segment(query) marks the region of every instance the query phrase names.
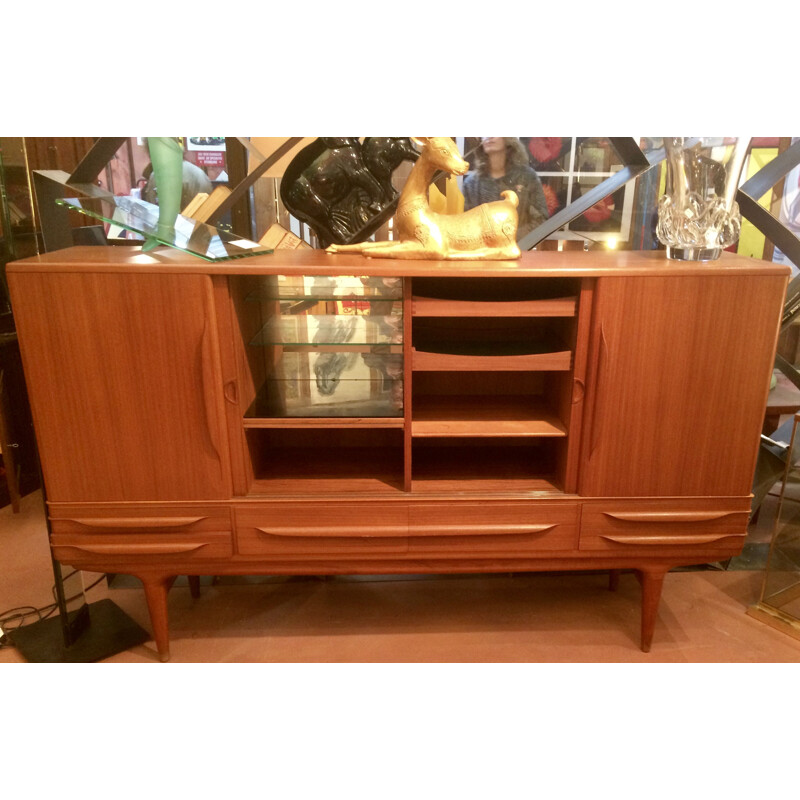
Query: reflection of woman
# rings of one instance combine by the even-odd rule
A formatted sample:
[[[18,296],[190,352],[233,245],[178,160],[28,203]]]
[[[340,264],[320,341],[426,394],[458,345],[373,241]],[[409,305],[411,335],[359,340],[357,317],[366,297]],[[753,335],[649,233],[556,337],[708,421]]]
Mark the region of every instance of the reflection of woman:
[[[547,206],[540,179],[531,167],[524,147],[518,138],[498,137],[482,137],[480,146],[475,153],[475,169],[464,178],[465,211],[481,204],[501,199],[499,194],[506,189],[515,191],[519,199],[518,213],[519,219],[517,238],[519,239],[548,218]]]

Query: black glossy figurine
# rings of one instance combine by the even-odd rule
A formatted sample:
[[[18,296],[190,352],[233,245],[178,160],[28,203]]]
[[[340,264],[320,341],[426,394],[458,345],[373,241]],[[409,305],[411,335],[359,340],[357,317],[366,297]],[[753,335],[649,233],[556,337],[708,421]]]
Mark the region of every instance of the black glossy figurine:
[[[281,183],[280,192],[282,201],[291,214],[311,227],[322,249],[333,243],[346,244],[364,241],[392,216],[395,211],[398,195],[391,182],[392,173],[405,160],[415,161],[419,156],[409,138],[391,137],[366,137],[362,145],[357,137],[321,137],[301,150],[287,168]]]

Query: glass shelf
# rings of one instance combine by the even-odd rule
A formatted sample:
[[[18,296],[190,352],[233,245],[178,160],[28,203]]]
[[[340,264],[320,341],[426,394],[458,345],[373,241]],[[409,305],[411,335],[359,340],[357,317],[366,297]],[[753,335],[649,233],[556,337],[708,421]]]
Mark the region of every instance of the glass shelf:
[[[402,298],[402,280],[398,278],[362,278],[355,276],[340,276],[336,277],[318,276],[277,276],[277,280],[264,280],[262,286],[247,296],[247,301],[272,301],[295,300],[314,301],[347,300],[363,301],[369,303],[398,299]]]
[[[322,394],[317,383],[312,380],[300,384],[288,381],[268,380],[244,416],[245,427],[253,427],[247,423],[252,420],[271,419],[332,417],[365,418],[402,418],[402,381],[388,381],[381,385],[373,381],[354,379],[341,379],[336,381],[335,390],[328,395]]]
[[[278,315],[269,320],[249,344],[256,346],[283,345],[314,346],[335,346],[342,349],[354,349],[369,348],[376,345],[402,345],[402,317],[391,315],[299,315]]]
[[[209,261],[231,260],[257,254],[271,254],[273,250],[254,242],[178,214],[174,227],[165,230],[158,225],[159,209],[157,205],[126,196],[103,195],[100,189],[76,184],[75,189],[94,193],[93,197],[56,199],[57,204],[70,208],[95,219],[114,224],[164,245],[184,251]]]
[[[402,417],[403,389],[403,356],[384,352],[339,352],[332,349],[314,353],[284,352],[258,393],[244,418],[351,417]]]

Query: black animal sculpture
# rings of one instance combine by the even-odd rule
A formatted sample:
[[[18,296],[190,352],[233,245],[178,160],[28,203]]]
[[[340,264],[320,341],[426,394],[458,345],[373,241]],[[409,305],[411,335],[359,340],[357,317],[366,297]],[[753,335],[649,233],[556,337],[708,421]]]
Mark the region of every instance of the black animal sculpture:
[[[408,137],[366,137],[362,145],[355,137],[321,137],[301,150],[289,165],[281,182],[280,192],[282,201],[291,214],[311,227],[323,248],[333,243],[344,244],[364,241],[394,214],[398,195],[391,182],[392,173],[405,160],[417,160],[418,154]]]

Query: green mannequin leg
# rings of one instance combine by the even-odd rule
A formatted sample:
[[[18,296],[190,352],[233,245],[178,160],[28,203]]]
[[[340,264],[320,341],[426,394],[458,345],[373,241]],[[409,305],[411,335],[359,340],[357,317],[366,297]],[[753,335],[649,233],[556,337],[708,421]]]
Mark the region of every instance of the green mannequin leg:
[[[183,154],[177,139],[169,137],[149,137],[147,141],[155,178],[159,209],[158,233],[161,238],[174,239],[174,225],[180,209],[183,175]],[[143,246],[143,251],[148,251],[159,244],[155,239],[149,239]]]

